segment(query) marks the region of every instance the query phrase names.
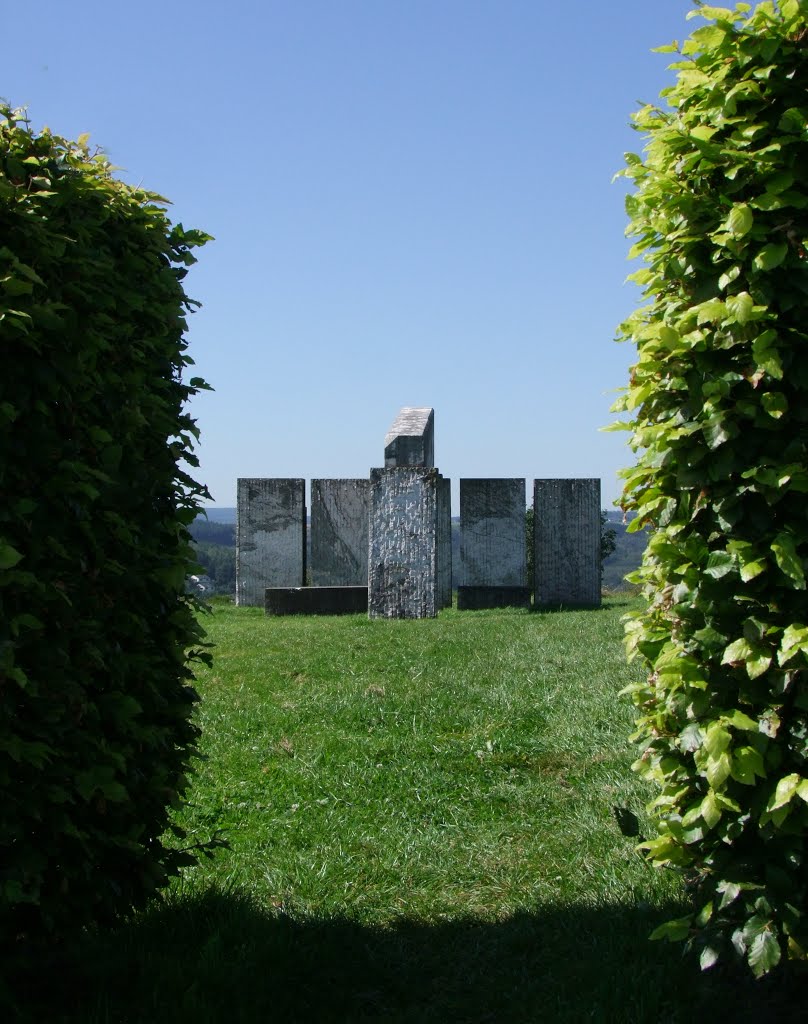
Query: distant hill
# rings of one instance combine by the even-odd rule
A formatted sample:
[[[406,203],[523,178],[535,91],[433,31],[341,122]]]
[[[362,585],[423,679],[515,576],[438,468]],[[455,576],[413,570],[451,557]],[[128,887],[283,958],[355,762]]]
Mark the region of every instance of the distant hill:
[[[203,510],[207,517],[207,521],[213,523],[236,523],[236,513],[237,511],[235,507],[218,507],[208,506]],[[200,520],[205,521],[205,515],[198,517],[197,522]]]
[[[648,533],[644,531],[628,533],[628,523],[624,523],[622,513],[614,511],[607,511],[608,527],[615,531],[616,549],[605,561],[602,579],[603,587],[608,590],[619,590],[629,587],[624,578],[626,574],[638,569],[648,540]]]

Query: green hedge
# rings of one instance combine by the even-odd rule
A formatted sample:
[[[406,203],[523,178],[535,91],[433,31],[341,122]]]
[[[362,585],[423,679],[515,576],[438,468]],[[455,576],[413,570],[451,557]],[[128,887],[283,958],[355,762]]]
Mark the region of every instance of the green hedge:
[[[187,300],[182,284],[193,248],[209,236],[169,225],[161,198],[115,179],[104,156],[90,154],[84,138],[75,143],[31,130],[22,113],[2,107],[0,116],[0,474],[0,926],[5,940],[102,920],[143,903],[188,856],[163,845],[170,809],[180,800],[195,747],[193,662],[206,656],[193,599],[184,595],[184,581],[192,556],[187,528],[205,491],[180,466],[197,464],[191,449],[198,430],[183,406],[204,382],[183,383]]]
[[[660,788],[651,809],[659,833],[642,845],[652,864],[683,870],[696,897],[693,913],[662,928],[658,935],[691,942],[707,968],[723,955],[740,954],[759,976],[787,957],[804,958],[808,949],[808,522],[808,65],[808,2],[785,0],[727,8],[699,5],[706,21],[683,45],[663,48],[678,55],[676,84],[664,92],[666,107],[646,106],[635,117],[648,142],[643,157],[628,154],[626,174],[638,186],[627,202],[636,254],[642,253],[647,265],[633,275],[651,301],[623,325],[623,336],[637,344],[638,358],[619,408],[630,412],[637,465],[626,471],[623,507],[638,514],[631,527],[654,530],[639,574],[650,605],[629,624],[629,649],[647,663],[648,678],[632,688],[642,752],[636,768]]]

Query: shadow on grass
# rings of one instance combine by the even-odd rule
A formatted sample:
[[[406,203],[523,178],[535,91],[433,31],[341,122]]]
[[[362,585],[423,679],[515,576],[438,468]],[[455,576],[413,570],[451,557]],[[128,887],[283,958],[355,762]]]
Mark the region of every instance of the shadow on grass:
[[[468,920],[429,924],[401,920],[388,928],[369,927],[344,918],[293,919],[278,911],[263,911],[248,895],[215,891],[176,898],[109,932],[87,936],[56,954],[15,956],[12,984],[16,1009],[4,1020],[93,1024],[216,1024],[356,1022],[370,1021],[454,1024],[458,1022],[625,1022],[629,1024],[683,1024],[705,1014],[740,1022],[789,1024],[805,1018],[797,993],[779,983],[754,984],[745,976],[701,975],[693,961],[683,961],[679,949],[645,939],[660,919],[681,912],[680,906],[653,910],[646,908],[561,909],[517,914],[499,922]]]
[[[587,613],[607,612],[620,608],[633,606],[637,603],[629,599],[611,598],[598,605],[560,605],[532,606],[526,610],[530,615],[549,616],[586,612]]]

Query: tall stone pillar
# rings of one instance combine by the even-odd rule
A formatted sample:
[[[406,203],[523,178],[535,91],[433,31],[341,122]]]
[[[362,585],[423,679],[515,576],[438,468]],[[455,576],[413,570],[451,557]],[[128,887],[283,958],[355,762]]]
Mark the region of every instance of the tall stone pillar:
[[[368,539],[369,483],[368,479],[312,479],[311,484],[311,581],[314,586],[366,586],[368,579]]]
[[[437,556],[438,560],[437,571],[437,599],[439,608],[452,607],[452,564],[451,481],[439,475],[438,482],[438,489]]]
[[[534,525],[535,607],[595,607],[600,605],[600,479],[535,479],[534,484]]]
[[[241,478],[237,481],[236,566],[236,604],[264,607],[266,587],[299,587],[305,583],[306,529],[305,482],[301,479]]]
[[[439,608],[437,585],[438,567],[438,499],[440,475],[433,469],[413,468],[372,469],[370,475],[369,552],[368,566],[369,618],[424,618],[436,616]]]

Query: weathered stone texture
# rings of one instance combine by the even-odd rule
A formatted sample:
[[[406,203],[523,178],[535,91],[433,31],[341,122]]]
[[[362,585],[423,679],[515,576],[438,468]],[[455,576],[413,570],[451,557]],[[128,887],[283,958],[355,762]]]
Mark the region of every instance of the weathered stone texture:
[[[496,479],[460,479],[461,578],[463,586],[525,587],[527,583],[525,478],[500,478]]]
[[[438,610],[437,585],[437,539],[439,474],[434,470],[419,468],[398,468],[394,469],[372,469],[370,475],[369,554],[369,618],[419,618],[434,617]]]
[[[535,604],[539,607],[591,607],[600,605],[600,480],[590,479],[536,479],[534,485]]]
[[[301,586],[305,581],[306,527],[305,484],[304,479],[240,478],[237,482],[236,574],[236,603],[240,605],[263,606],[265,589],[269,586]]]
[[[434,468],[434,412],[433,408],[402,407],[385,437],[385,468],[415,467]]]
[[[438,503],[437,514],[438,518],[437,527],[437,599],[439,608],[452,607],[452,573],[451,500],[451,481],[439,475],[437,499]]]
[[[311,484],[311,581],[314,586],[366,586],[368,578],[368,529],[369,483],[368,479],[312,479]]]

